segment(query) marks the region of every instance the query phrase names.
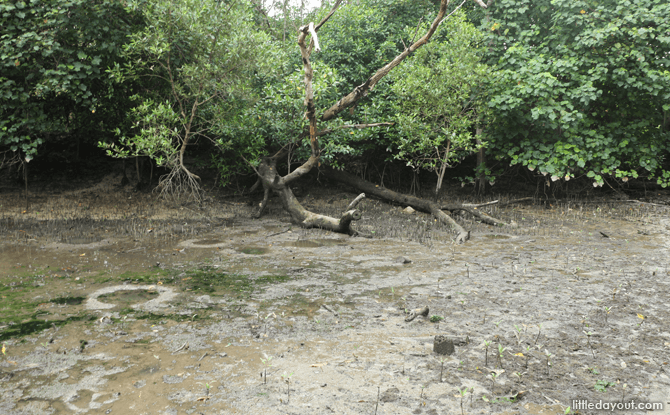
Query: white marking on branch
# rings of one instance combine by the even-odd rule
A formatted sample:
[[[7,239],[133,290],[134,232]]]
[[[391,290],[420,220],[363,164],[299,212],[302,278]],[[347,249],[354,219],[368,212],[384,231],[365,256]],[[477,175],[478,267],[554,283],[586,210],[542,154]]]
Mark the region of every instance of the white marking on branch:
[[[316,31],[314,26],[314,22],[310,22],[309,25],[309,31],[312,36],[312,39],[314,43],[314,48],[315,52],[320,52],[320,48]]]

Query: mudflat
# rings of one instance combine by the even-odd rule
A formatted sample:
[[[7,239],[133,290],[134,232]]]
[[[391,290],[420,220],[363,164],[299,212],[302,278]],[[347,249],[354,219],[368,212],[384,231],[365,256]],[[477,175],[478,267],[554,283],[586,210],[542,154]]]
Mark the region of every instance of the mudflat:
[[[595,413],[575,405],[575,400],[624,404],[661,403],[665,408],[652,413],[670,413],[670,314],[670,222],[666,194],[658,194],[652,204],[608,199],[532,201],[480,209],[512,225],[495,228],[465,219],[472,238],[463,245],[451,242],[454,235],[427,215],[368,199],[360,204],[364,217],[356,225],[374,238],[355,237],[296,226],[275,203],[260,220],[252,220],[248,200],[219,197],[214,190],[203,204],[169,204],[150,194],[116,186],[120,179],[114,175],[69,189],[31,194],[27,208],[21,190],[3,190],[0,205],[0,386],[0,414],[65,414],[88,413],[137,414],[490,414],[534,414]],[[342,189],[303,192],[301,203],[315,212],[338,215],[357,194]],[[433,352],[435,336],[444,336],[454,342],[454,354],[442,355]],[[622,409],[614,413],[647,413],[644,407]],[[408,321],[411,311],[426,307],[430,311]]]

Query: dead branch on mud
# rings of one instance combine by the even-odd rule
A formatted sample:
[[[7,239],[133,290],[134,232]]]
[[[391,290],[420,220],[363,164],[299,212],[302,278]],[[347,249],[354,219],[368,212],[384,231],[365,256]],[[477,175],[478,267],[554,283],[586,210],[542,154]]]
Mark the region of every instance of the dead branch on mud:
[[[431,214],[442,223],[449,226],[455,230],[457,234],[456,241],[460,243],[467,241],[470,236],[470,232],[466,230],[450,216],[444,212],[438,204],[429,200],[403,194],[384,188],[345,172],[327,168],[321,171],[328,177],[334,180],[347,184],[367,193],[372,194],[383,199],[405,205],[424,212]],[[472,211],[458,204],[449,206],[449,210],[459,210]]]
[[[494,218],[482,212],[475,210],[477,208],[471,208],[464,206],[456,207],[449,209],[452,213],[458,211],[464,211],[469,213],[477,218],[482,222],[490,225],[499,226],[504,226],[509,224]]]

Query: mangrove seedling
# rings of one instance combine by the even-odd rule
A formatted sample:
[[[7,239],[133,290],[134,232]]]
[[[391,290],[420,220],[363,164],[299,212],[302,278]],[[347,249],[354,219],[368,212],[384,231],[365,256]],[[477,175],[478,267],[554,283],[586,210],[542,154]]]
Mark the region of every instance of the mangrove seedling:
[[[442,382],[443,376],[443,370],[445,359],[446,358],[442,358],[440,359],[441,367],[439,382]]]
[[[262,375],[264,378],[264,384],[267,384],[267,369],[272,366],[271,362],[272,358],[272,356],[266,356],[266,358],[264,359],[262,358],[260,359],[265,366]]]
[[[608,324],[608,315],[610,314],[612,307],[604,307],[605,315],[605,323]]]
[[[595,386],[594,384],[594,389],[599,392],[605,392],[607,388],[611,386],[615,386],[615,383],[602,380],[597,380]]]
[[[294,372],[292,372],[289,374],[288,375],[285,371],[284,374],[281,375],[282,379],[287,383],[287,404],[289,403],[290,399],[290,379]]]
[[[498,373],[494,371],[495,372],[491,372],[490,374],[492,381],[492,383],[491,392],[493,396],[495,394],[494,389],[495,385],[495,381],[498,376]]]
[[[516,332],[514,333],[517,338],[517,343],[519,346],[521,342],[522,328],[517,325],[514,325]]]
[[[593,347],[591,343],[590,342],[590,336],[594,333],[590,332],[583,331],[587,336],[587,341],[590,348],[591,349],[593,358],[595,359],[595,355]]]
[[[545,349],[545,354],[547,361],[547,375],[549,375],[549,368],[551,364],[550,359],[552,356],[552,355],[549,351]]]
[[[498,364],[501,369],[503,368],[502,364],[502,360],[504,352],[504,351],[508,349],[503,347],[499,344],[498,345]]]
[[[463,403],[464,397],[468,390],[468,387],[466,387],[461,390],[460,389],[458,390],[460,394],[460,403],[461,411],[462,415],[464,415]]]
[[[542,327],[542,324],[538,324],[538,330],[539,328],[538,334],[535,340],[534,345],[538,343],[537,342],[540,336]]]
[[[525,373],[518,372],[514,372],[514,374],[517,378],[518,383],[521,383],[523,376],[526,373],[524,372]]]
[[[484,342],[485,354],[485,367],[488,366],[488,349],[490,345],[490,341],[486,341]]]
[[[474,387],[470,387],[470,397],[471,409],[473,404]]]

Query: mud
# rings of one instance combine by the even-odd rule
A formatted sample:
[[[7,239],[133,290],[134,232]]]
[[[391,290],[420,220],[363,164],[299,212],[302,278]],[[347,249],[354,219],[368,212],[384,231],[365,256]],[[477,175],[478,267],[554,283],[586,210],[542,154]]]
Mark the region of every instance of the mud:
[[[670,330],[669,322],[670,228],[666,193],[656,194],[654,204],[588,199],[482,208],[489,214],[514,224],[500,229],[459,218],[472,232],[472,240],[462,246],[451,243],[452,234],[425,214],[403,214],[403,206],[392,206],[370,199],[361,204],[365,217],[356,226],[376,235],[372,240],[295,227],[275,201],[262,220],[250,220],[251,207],[243,200],[212,197],[202,205],[170,205],[150,195],[115,186],[121,177],[109,177],[96,185],[31,197],[27,210],[22,193],[4,190],[0,223],[0,337],[5,349],[0,359],[0,414],[132,413],[137,414],[361,414],[535,414],[598,413],[574,408],[573,399],[614,402],[661,402],[666,407],[653,413],[670,413]],[[356,194],[332,190],[302,195],[301,202],[320,213],[338,214]],[[439,355],[432,351],[437,334],[454,339],[455,354]],[[428,305],[429,315],[406,322],[407,312]],[[613,413],[647,413],[643,410],[624,409]]]

